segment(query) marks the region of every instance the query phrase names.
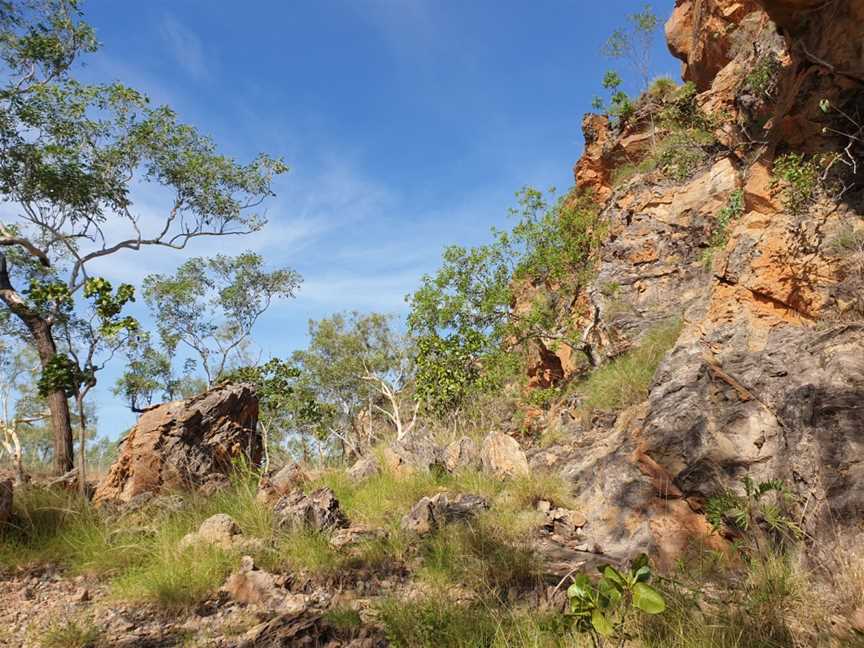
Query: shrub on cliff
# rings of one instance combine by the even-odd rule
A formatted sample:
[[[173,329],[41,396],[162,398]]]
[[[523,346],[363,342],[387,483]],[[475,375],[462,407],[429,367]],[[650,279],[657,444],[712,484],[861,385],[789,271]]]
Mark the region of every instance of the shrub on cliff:
[[[569,304],[590,276],[593,256],[605,232],[597,208],[589,196],[571,192],[552,202],[538,190],[527,187],[518,193],[519,206],[510,212],[519,220],[510,231],[493,230],[492,243],[472,248],[452,246],[445,249],[442,266],[435,275],[424,275],[419,289],[407,298],[412,308],[408,318],[409,331],[418,341],[417,391],[426,410],[440,413],[456,407],[473,388],[500,386],[507,372],[512,351],[533,340],[550,340],[581,348],[560,316],[561,305]]]

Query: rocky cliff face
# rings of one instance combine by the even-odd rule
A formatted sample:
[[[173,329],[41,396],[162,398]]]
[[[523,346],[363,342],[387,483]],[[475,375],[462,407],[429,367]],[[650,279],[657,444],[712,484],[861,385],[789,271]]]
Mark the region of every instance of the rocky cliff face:
[[[783,480],[797,494],[804,528],[812,538],[835,541],[860,528],[864,519],[864,314],[862,310],[864,143],[864,0],[786,1],[679,0],[665,30],[671,52],[683,61],[683,78],[694,83],[701,130],[708,132],[691,156],[677,157],[687,142],[665,157],[656,153],[676,132],[647,118],[653,98],[642,98],[633,116],[614,127],[605,117],[587,116],[584,122],[586,149],[574,170],[578,190],[589,190],[601,200],[611,234],[599,253],[596,276],[571,316],[598,356],[607,362],[638,343],[657,322],[680,316],[684,330],[656,373],[648,400],[611,418],[603,417],[588,425],[569,423],[570,442],[532,452],[532,467],[561,470],[573,483],[587,521],[573,552],[621,555],[646,549],[669,561],[706,532],[704,501],[725,488],[739,488],[742,477]],[[559,352],[553,364],[575,371],[572,354]]]

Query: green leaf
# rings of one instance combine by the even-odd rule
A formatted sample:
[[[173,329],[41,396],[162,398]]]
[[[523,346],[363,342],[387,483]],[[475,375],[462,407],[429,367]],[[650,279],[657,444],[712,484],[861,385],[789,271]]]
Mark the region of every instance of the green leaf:
[[[585,574],[578,574],[573,580],[573,582],[567,590],[567,596],[572,599],[574,598],[585,599],[590,598],[591,592],[590,582],[588,578]]]
[[[602,573],[605,579],[606,579],[614,586],[619,589],[626,588],[626,580],[623,575],[610,565],[607,565],[603,567]]]
[[[633,572],[633,577],[636,582],[646,582],[650,579],[651,573],[650,567],[646,566],[641,567]]]
[[[592,612],[591,621],[592,625],[599,634],[604,637],[611,637],[614,633],[614,629],[612,625],[601,610],[596,609]]]
[[[633,605],[639,609],[649,614],[658,614],[663,612],[666,608],[666,604],[664,599],[658,591],[643,582],[635,583],[633,590]]]

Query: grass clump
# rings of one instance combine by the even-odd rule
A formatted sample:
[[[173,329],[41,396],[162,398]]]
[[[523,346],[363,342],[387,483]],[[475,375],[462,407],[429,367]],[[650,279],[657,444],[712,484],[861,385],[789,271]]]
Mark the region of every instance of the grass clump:
[[[646,398],[655,373],[663,358],[676,342],[682,327],[682,322],[676,318],[649,331],[640,345],[607,364],[593,371],[587,379],[575,388],[583,396],[582,403],[583,408],[609,411],[615,411],[639,402]]]
[[[510,588],[527,589],[539,583],[539,564],[537,556],[526,542],[524,533],[519,533],[520,529],[503,523],[494,512],[479,517],[469,524],[450,525],[440,529],[421,545],[422,568],[419,576],[427,582],[444,587],[457,582],[479,593],[490,593],[506,594]]]
[[[387,638],[395,648],[561,648],[579,646],[576,639],[564,626],[561,615],[517,612],[507,608],[494,601],[481,601],[464,605],[442,598],[426,598],[416,601],[387,600],[379,608],[379,616]]]
[[[656,162],[656,167],[666,177],[677,182],[681,182],[691,177],[698,168],[704,165],[708,158],[708,154],[704,147],[713,141],[713,136],[706,131],[698,130],[689,131],[679,130],[671,133],[660,142],[653,157]]]
[[[652,80],[647,90],[649,96],[662,100],[670,96],[678,87],[678,85],[672,77],[663,75]]]
[[[179,552],[175,544],[165,542],[150,548],[148,559],[138,566],[129,570],[115,578],[112,584],[113,592],[122,599],[149,602],[166,609],[186,609],[205,599],[218,589],[238,563],[238,555],[212,546],[198,547],[183,552]]]
[[[40,639],[39,644],[41,648],[97,648],[104,645],[102,631],[91,622],[81,622],[74,620],[68,620],[50,625]]]
[[[345,605],[332,607],[324,613],[323,618],[326,622],[338,630],[343,631],[351,630],[362,626],[362,620],[358,611]]]

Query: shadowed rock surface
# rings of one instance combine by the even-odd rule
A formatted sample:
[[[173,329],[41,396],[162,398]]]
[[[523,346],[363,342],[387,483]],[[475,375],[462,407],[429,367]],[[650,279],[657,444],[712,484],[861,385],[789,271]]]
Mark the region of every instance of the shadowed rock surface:
[[[347,527],[348,523],[347,517],[342,511],[339,503],[332,490],[325,487],[317,490],[307,495],[299,491],[290,494],[281,498],[274,507],[274,514],[279,525],[287,529],[304,529],[321,532]]]

